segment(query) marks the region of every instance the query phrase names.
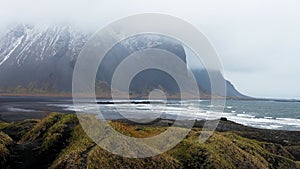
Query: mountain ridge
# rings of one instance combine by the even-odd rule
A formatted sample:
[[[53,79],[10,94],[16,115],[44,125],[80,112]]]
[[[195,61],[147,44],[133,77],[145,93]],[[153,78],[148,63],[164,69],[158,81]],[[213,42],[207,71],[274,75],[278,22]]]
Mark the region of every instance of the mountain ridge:
[[[0,39],[0,94],[46,94],[54,93],[61,94],[70,93],[72,86],[72,75],[75,63],[78,56],[85,43],[93,33],[85,31],[69,26],[64,25],[44,26],[20,24],[7,31]],[[186,63],[186,53],[180,42],[166,37],[155,35],[151,36],[147,35],[146,36],[134,37],[125,40],[116,45],[107,55],[98,72],[106,72],[104,73],[98,73],[96,81],[107,83],[109,89],[109,87],[112,75],[115,69],[124,58],[133,52],[149,48],[156,48],[166,50],[176,55]],[[133,93],[137,93],[146,92],[146,95],[150,91],[160,86],[168,93],[174,94],[179,92],[178,87],[172,80],[171,78],[161,72],[146,70],[148,71],[136,77],[136,80],[131,84]],[[210,94],[210,83],[207,83],[207,74],[205,74],[197,80],[201,94]],[[227,90],[231,91],[226,93],[227,97],[248,98],[241,94],[227,81]],[[192,70],[195,75],[199,74],[197,70]],[[225,79],[221,73],[219,79]],[[103,91],[105,93],[110,91]]]

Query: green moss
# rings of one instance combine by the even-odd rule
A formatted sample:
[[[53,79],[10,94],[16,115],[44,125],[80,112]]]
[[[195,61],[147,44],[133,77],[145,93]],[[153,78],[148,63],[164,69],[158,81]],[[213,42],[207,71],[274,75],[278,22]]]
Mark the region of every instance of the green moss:
[[[0,130],[1,130],[6,127],[10,125],[11,124],[6,122],[0,121]]]
[[[85,152],[89,152],[87,151],[96,145],[91,141],[91,140],[84,132],[81,126],[76,126],[73,131],[71,137],[69,141],[70,142],[69,146],[64,149],[58,156],[51,166],[50,168],[80,168],[85,165],[86,161],[85,160],[86,156]]]
[[[300,167],[294,161],[285,157],[275,154],[264,148],[265,143],[254,140],[248,139],[229,132],[224,133],[216,133],[204,144],[211,154],[210,158],[213,162],[217,168],[287,168],[295,169]]]
[[[284,153],[280,152],[275,152],[274,149],[272,151],[266,148],[266,143],[241,137],[235,134],[228,132],[223,133],[215,132],[210,139],[209,139],[203,144],[199,143],[199,138],[200,130],[193,130],[185,140],[184,140],[173,149],[167,153],[179,160],[183,168],[221,168],[219,169],[228,168],[292,168],[299,168],[299,164],[294,161],[293,160],[278,154],[282,154],[286,155],[290,158],[289,154],[285,154],[287,151],[283,149],[281,150],[282,146],[272,144],[267,146],[273,146],[278,148],[278,151],[284,151]]]
[[[9,135],[13,140],[17,141],[19,140],[28,132],[35,126],[38,121],[39,120],[23,120],[25,121],[10,123],[4,123],[1,128],[1,122],[0,125],[0,130],[1,130],[5,133]]]
[[[158,156],[141,159],[131,158],[126,158],[116,155],[111,154],[111,153],[104,150],[98,146],[96,146],[96,147],[92,149],[88,155],[87,162],[87,168],[95,169],[102,168],[100,169],[121,168],[134,168],[138,169],[143,168],[160,168],[164,169],[180,168],[180,163],[174,158],[167,154],[162,154]]]
[[[47,130],[48,131],[44,134],[42,143],[40,148],[42,152],[43,151],[46,151],[51,148],[59,145],[63,147],[62,143],[65,143],[68,139],[71,134],[70,134],[75,126],[79,123],[78,122],[76,115],[72,114],[68,114],[63,116]]]
[[[267,161],[268,161],[269,165],[267,166],[270,168],[295,168],[299,168],[299,165],[293,161],[293,156],[285,149],[280,145],[272,143],[260,142],[258,141],[245,138],[243,138],[240,136],[234,135],[239,138],[243,141],[238,142],[238,145],[243,144],[245,144],[245,142],[249,142],[253,143],[251,148],[253,152],[254,151],[255,151]]]
[[[69,145],[69,140],[74,127],[78,125],[78,121],[75,114],[65,114],[51,113],[50,115],[43,119],[38,122],[32,129],[32,130],[25,134],[19,142],[19,144],[23,144],[25,145],[29,144],[34,146],[32,150],[34,153],[32,159],[37,162],[33,162],[35,167],[49,167],[57,157],[62,150]]]
[[[167,153],[171,156],[179,161],[182,168],[200,168],[198,169],[205,168],[214,168],[214,165],[213,165],[211,160],[209,159],[210,153],[205,147],[194,139],[185,139],[174,148],[168,152]]]
[[[163,168],[169,168],[176,165],[176,160],[167,155],[163,155],[160,157],[145,159],[134,160],[120,157],[116,155],[113,155],[99,147],[89,138],[80,126],[76,126],[73,131],[70,140],[69,146],[64,149],[59,155],[50,168],[86,168],[84,167],[93,168],[109,168],[119,166],[118,168],[125,166],[131,167],[136,166],[136,168],[144,168],[147,166],[151,166],[156,165],[161,167],[164,163],[165,167]],[[134,130],[134,127],[126,125],[116,122],[112,122],[111,125],[115,128],[128,134],[133,135],[137,135],[142,136],[137,133],[138,131]],[[101,164],[101,166],[98,165]]]
[[[42,140],[44,135],[50,127],[51,127],[58,121],[62,118],[62,114],[54,113],[52,113],[37,123],[32,130],[25,134],[22,138],[19,143],[24,143],[29,142],[38,141]]]
[[[116,130],[117,131],[125,135],[138,138],[143,138],[152,137],[158,135],[163,132],[167,130],[167,128],[166,127],[162,127],[144,126],[135,126],[122,123],[115,121],[111,122],[109,122],[110,126]]]
[[[198,137],[201,131],[198,129],[194,129],[185,140],[184,140],[174,148],[168,152],[160,156],[161,161],[156,161],[157,159],[150,158],[138,161],[134,159],[121,158],[111,154],[97,146],[91,149],[86,161],[89,168],[107,168],[124,166],[134,166],[137,168],[144,168],[146,164],[150,163],[159,164],[165,160],[169,167],[196,168],[279,168],[297,168],[298,164],[286,157],[291,157],[282,146],[258,141],[245,138],[229,132],[225,133],[220,133],[216,132],[205,144],[200,144]],[[162,127],[131,126],[117,122],[111,122],[110,125],[123,134],[135,137],[151,137],[165,131],[166,128]],[[82,148],[80,152],[86,152],[89,146]],[[281,151],[283,152],[276,152],[275,149]],[[165,167],[163,165],[159,167]]]

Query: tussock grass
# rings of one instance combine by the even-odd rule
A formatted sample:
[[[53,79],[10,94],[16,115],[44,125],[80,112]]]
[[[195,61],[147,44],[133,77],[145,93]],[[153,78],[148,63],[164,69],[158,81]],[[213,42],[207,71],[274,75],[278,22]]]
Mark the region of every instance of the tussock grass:
[[[31,144],[36,157],[32,159],[32,166],[39,167],[62,168],[163,168],[214,168],[218,169],[241,168],[276,168],[295,169],[300,168],[299,160],[297,161],[300,150],[300,145],[286,146],[278,144],[250,139],[233,132],[216,132],[203,144],[199,142],[200,128],[193,128],[186,138],[172,149],[158,156],[142,159],[134,159],[121,157],[113,154],[105,150],[98,146],[89,138],[80,125],[76,115],[72,114],[66,114],[53,113],[41,120],[35,121],[31,121],[15,124],[0,123],[0,130],[11,128],[15,129],[20,132],[18,137],[22,137],[18,143],[21,145]],[[155,136],[165,131],[168,127],[152,126],[136,126],[116,121],[110,121],[109,125],[123,134],[131,137],[142,138]],[[4,166],[8,164],[8,161],[11,156],[10,147],[14,142],[6,133],[0,132],[0,164]],[[95,130],[96,135],[100,133],[105,134],[105,128],[108,126],[102,125],[95,117],[89,116],[84,117],[88,127]],[[27,126],[25,131],[20,130],[22,125]],[[128,144],[124,142],[124,149],[126,152]],[[143,150],[141,146],[135,148]],[[34,123],[34,127],[28,127]],[[104,144],[107,140],[103,139]]]
[[[11,158],[11,153],[9,149],[9,145],[10,147],[13,143],[13,140],[7,135],[4,133],[0,131],[0,166],[5,168],[6,167],[8,166],[8,162],[10,161],[12,157]]]
[[[19,140],[28,132],[36,125],[39,120],[31,119],[33,120],[28,119],[30,120],[25,120],[20,122],[6,123],[0,123],[0,130],[1,130],[8,135],[14,140],[17,141]]]

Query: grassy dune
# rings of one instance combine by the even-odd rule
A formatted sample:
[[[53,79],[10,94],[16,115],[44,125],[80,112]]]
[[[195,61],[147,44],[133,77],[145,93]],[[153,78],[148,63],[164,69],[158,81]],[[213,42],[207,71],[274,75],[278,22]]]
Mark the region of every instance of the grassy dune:
[[[106,168],[218,168],[222,169],[231,168],[280,168],[295,169],[300,168],[299,159],[300,146],[298,142],[290,142],[286,145],[279,144],[274,141],[268,142],[252,138],[244,132],[229,131],[221,132],[215,132],[212,137],[203,144],[199,143],[199,135],[201,132],[201,128],[193,128],[189,135],[175,147],[167,152],[158,156],[142,159],[136,159],[124,158],[110,153],[95,144],[85,133],[79,124],[76,115],[53,113],[46,118],[39,120],[26,120],[22,122],[14,123],[10,123],[0,122],[0,164],[2,168]],[[167,126],[137,126],[118,121],[111,121],[110,125],[124,134],[129,136],[141,138],[150,137],[158,134],[166,130]]]
[[[2,132],[0,132],[0,166],[4,168],[9,166],[9,162],[11,161],[12,157],[10,153],[9,147],[13,144],[13,141],[9,136]]]

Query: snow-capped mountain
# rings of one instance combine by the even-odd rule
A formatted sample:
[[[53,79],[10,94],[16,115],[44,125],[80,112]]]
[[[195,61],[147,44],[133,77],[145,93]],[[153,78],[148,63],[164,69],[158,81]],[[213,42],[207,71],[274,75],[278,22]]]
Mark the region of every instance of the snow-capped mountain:
[[[18,25],[13,29],[7,32],[5,36],[1,38],[0,43],[0,65],[6,64],[13,65],[18,64],[16,65],[20,66],[25,63],[33,64],[35,62],[42,62],[45,60],[65,56],[71,59],[77,56],[88,37],[88,35],[84,33],[73,30],[68,26],[62,26],[42,27],[26,25]]]
[[[37,85],[46,85],[59,88],[57,89],[65,89],[70,88],[70,82],[72,75],[72,64],[78,55],[90,34],[78,31],[68,26],[41,26],[19,25],[6,32],[6,34],[0,39],[0,87],[26,86],[30,83],[34,83]]]
[[[48,26],[50,25],[30,25],[22,24],[16,26],[9,30],[0,37],[0,89],[14,88],[23,87],[30,88],[33,92],[35,88],[50,91],[62,91],[71,92],[72,74],[76,60],[82,48],[92,34],[92,32],[84,31],[71,26],[61,25]],[[134,52],[148,48],[158,48],[166,50],[173,53],[186,63],[186,53],[181,43],[173,39],[159,35],[148,35],[138,35],[127,39],[117,44],[108,52],[100,66],[98,72],[97,80],[110,84],[112,76],[116,68],[124,58]],[[159,86],[172,93],[179,91],[175,81],[168,75],[162,72],[155,70],[147,70],[137,76],[132,83],[131,89],[137,92],[145,91],[145,87],[150,90]],[[206,85],[201,85],[201,80],[197,79],[199,86],[208,86]],[[186,73],[184,70],[182,73]]]
[[[36,26],[24,25],[19,25],[8,31],[0,40],[0,87],[14,87],[21,86],[25,87],[29,85],[35,87],[54,88],[58,90],[71,91],[71,82],[74,64],[78,55],[85,43],[91,35],[91,32],[82,31],[69,26]],[[184,50],[180,44],[162,36],[154,35],[144,35],[130,38],[119,43],[109,52],[101,64],[98,79],[110,83],[114,71],[118,64],[127,56],[136,51],[148,48],[161,48],[177,54],[185,63],[186,61]],[[152,79],[152,85],[157,85],[167,77],[158,72],[154,77],[150,70],[147,75],[143,76],[146,82]],[[174,88],[169,85],[163,86],[167,88]],[[146,87],[139,83],[140,87]],[[150,87],[149,84],[147,87],[153,88],[154,86]]]

